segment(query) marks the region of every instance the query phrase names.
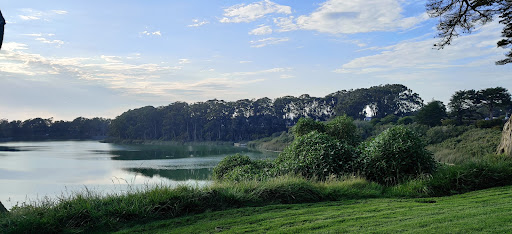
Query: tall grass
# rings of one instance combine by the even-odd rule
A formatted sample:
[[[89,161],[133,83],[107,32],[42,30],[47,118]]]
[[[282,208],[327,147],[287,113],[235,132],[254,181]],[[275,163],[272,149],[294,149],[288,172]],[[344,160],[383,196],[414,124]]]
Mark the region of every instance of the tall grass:
[[[0,233],[36,233],[111,231],[141,223],[208,211],[212,211],[251,206],[261,206],[273,204],[315,202],[347,199],[379,197],[382,193],[382,186],[357,178],[334,179],[326,182],[316,182],[293,176],[287,176],[272,179],[266,182],[250,181],[235,183],[218,183],[205,187],[180,186],[173,188],[162,186],[135,190],[123,195],[109,195],[105,196],[89,191],[74,194],[70,197],[55,200],[47,199],[32,203],[28,203],[15,207],[7,214],[0,218]]]
[[[452,164],[459,164],[472,161],[484,159],[488,154],[494,154],[495,151],[500,142],[501,131],[494,129],[472,129],[459,136],[446,140],[441,143],[427,146],[428,150],[434,153],[435,159],[441,162]]]

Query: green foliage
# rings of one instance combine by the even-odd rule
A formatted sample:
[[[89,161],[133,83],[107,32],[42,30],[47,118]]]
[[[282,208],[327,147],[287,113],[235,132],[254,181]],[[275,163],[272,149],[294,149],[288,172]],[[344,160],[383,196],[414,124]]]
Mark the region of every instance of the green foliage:
[[[308,118],[300,118],[292,130],[296,138],[297,137],[302,136],[314,131],[323,132],[325,132],[326,128],[325,124],[321,122],[313,120],[314,119]]]
[[[360,137],[358,133],[356,125],[353,122],[352,118],[346,116],[339,116],[328,122],[327,123],[326,133],[331,136],[343,143],[356,147],[360,141]]]
[[[382,184],[397,184],[407,179],[415,177],[419,175],[432,173],[436,167],[436,163],[430,152],[425,149],[425,146],[420,137],[410,130],[402,126],[395,126],[383,132],[373,140],[365,143],[361,145],[362,155],[360,161],[361,170],[367,179],[378,182]]]
[[[390,114],[381,119],[381,124],[397,123],[396,122],[398,121],[399,117],[393,114]]]
[[[479,120],[475,122],[475,126],[478,128],[489,128],[502,129],[504,125],[504,121],[501,119],[494,119],[490,120]]]
[[[331,175],[339,175],[353,172],[353,163],[357,155],[354,147],[342,143],[333,137],[326,134],[315,131],[296,138],[293,143],[282,152],[278,157],[275,162],[277,173],[284,174],[290,173],[300,175],[306,178],[315,178],[320,180],[324,180]]]
[[[427,125],[432,127],[434,126],[438,126],[442,124],[441,120],[447,116],[446,109],[445,105],[440,101],[432,101],[420,109],[417,113],[415,117],[416,121],[420,124]]]
[[[398,118],[397,124],[402,125],[408,125],[414,123],[415,121],[414,117],[410,116],[406,116],[404,117],[403,117],[399,119]]]
[[[512,160],[509,158],[498,159],[500,158],[488,158],[483,160],[467,162],[460,165],[444,165],[433,175],[432,179],[428,180],[427,185],[430,189],[431,195],[436,196],[442,196],[465,193],[471,191],[507,185],[512,185]]]
[[[268,178],[273,167],[273,163],[269,161],[257,160],[251,160],[248,156],[237,154],[236,155],[228,156],[223,159],[213,170],[212,177],[216,180],[220,181],[224,180],[231,181],[258,180],[262,180]]]
[[[364,140],[372,136],[373,135],[374,127],[370,122],[366,121],[358,120],[354,120],[353,122],[357,129],[357,133],[360,137],[363,141]]]
[[[465,126],[455,126],[452,125],[448,126],[438,126],[430,128],[426,133],[424,137],[426,143],[430,145],[431,144],[437,144],[442,142],[448,139],[453,138],[459,136],[470,129],[471,129],[471,127]]]
[[[433,152],[436,159],[441,162],[453,164],[460,164],[465,162],[483,159],[487,154],[494,154],[500,142],[501,136],[501,130],[489,129],[471,129],[456,137],[447,139],[441,143],[427,146],[427,149]]]

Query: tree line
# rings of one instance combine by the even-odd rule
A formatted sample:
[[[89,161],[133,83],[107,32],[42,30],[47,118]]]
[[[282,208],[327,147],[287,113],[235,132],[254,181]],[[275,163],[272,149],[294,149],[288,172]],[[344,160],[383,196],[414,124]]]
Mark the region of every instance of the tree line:
[[[246,99],[230,102],[217,99],[190,104],[183,102],[176,102],[166,106],[155,107],[149,106],[127,111],[113,120],[110,129],[110,135],[114,138],[136,140],[164,140],[187,141],[247,141],[269,136],[277,132],[285,131],[303,117],[310,118],[320,121],[325,121],[339,115],[347,115],[357,119],[363,118],[369,114],[379,117],[383,117],[390,114],[401,116],[409,115],[423,106],[423,100],[415,93],[404,85],[396,84],[388,84],[374,87],[351,90],[342,90],[323,97],[315,97],[305,94],[298,97],[286,96],[274,99],[264,98],[250,100]]]
[[[51,118],[47,119],[39,118],[30,119],[23,121],[16,120],[14,121],[10,121],[3,119],[0,120],[0,140],[29,140],[52,139],[86,139],[107,137],[111,120],[102,118],[93,118],[91,119],[80,117],[70,121],[55,121]]]
[[[286,131],[301,118],[309,118],[319,121],[325,121],[344,115],[360,121],[367,116],[372,116],[374,122],[398,122],[404,124],[416,122],[427,126],[472,124],[486,118],[491,120],[497,116],[509,115],[512,104],[510,94],[505,88],[500,87],[477,90],[461,90],[454,93],[447,106],[442,102],[433,100],[425,105],[419,95],[402,84],[389,84],[351,90],[343,90],[321,97],[315,97],[305,94],[298,97],[286,96],[277,98],[243,99],[235,101],[211,100],[195,103],[177,102],[158,107],[148,106],[127,111],[114,119],[94,118],[90,119],[79,117],[72,121],[54,121],[50,119],[36,118],[23,121],[14,121],[0,120],[0,139],[88,139],[108,136],[120,140],[161,140],[184,141],[247,141],[270,136],[275,133]]]

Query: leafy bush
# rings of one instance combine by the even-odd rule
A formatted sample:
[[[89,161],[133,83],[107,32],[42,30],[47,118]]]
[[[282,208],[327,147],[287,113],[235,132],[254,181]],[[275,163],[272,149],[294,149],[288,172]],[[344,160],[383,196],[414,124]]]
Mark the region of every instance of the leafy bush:
[[[305,135],[313,131],[324,132],[325,132],[326,128],[325,124],[321,122],[313,120],[314,119],[308,118],[300,118],[292,130],[296,137]]]
[[[326,133],[340,141],[340,142],[348,144],[352,146],[357,146],[360,140],[360,137],[358,133],[356,125],[353,122],[352,118],[345,115],[343,116],[339,116],[328,122],[327,123]]]
[[[478,120],[475,122],[475,126],[478,128],[491,128],[502,129],[504,125],[504,121],[501,119],[494,119],[490,120]]]
[[[399,119],[398,118],[397,124],[401,125],[405,125],[412,124],[414,121],[414,117],[408,116],[404,116],[406,117],[403,117]]]
[[[333,174],[336,175],[353,172],[353,162],[357,156],[355,148],[349,145],[342,143],[333,137],[326,134],[315,131],[296,138],[293,143],[282,152],[275,161],[275,168],[279,174],[287,174],[289,173],[301,175],[307,178],[316,178],[322,180]]]
[[[212,175],[214,179],[220,181],[224,180],[231,181],[256,180],[262,180],[266,178],[270,175],[273,165],[271,161],[255,160],[251,160],[248,156],[237,154],[236,155],[228,156],[223,159],[213,170],[213,175]]]
[[[381,119],[381,124],[396,123],[398,121],[399,117],[393,114],[389,114],[391,115],[388,115]]]
[[[360,167],[367,179],[383,184],[396,184],[408,179],[419,175],[432,173],[436,167],[436,163],[430,152],[426,150],[423,142],[417,134],[403,126],[396,126],[384,131],[372,141],[361,144],[361,149],[362,153],[359,164]]]

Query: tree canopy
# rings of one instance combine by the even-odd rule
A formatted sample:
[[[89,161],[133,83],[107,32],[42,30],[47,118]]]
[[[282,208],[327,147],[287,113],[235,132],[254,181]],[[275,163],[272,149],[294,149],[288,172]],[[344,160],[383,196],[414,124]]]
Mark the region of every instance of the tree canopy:
[[[428,0],[426,7],[430,17],[441,19],[437,26],[439,33],[438,35],[441,39],[439,43],[435,44],[436,47],[441,48],[451,43],[453,39],[463,33],[470,33],[474,30],[476,25],[489,23],[499,17],[499,21],[504,27],[502,31],[502,35],[504,39],[498,41],[496,46],[506,49],[512,47],[512,1],[508,0]],[[496,62],[497,65],[502,65],[512,63],[512,49],[505,54],[506,58]]]

